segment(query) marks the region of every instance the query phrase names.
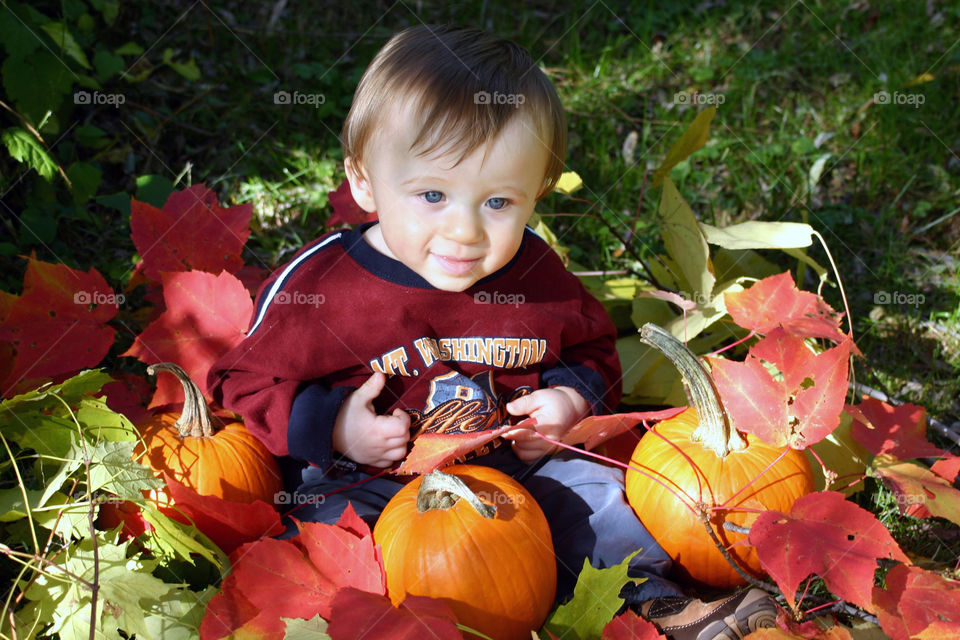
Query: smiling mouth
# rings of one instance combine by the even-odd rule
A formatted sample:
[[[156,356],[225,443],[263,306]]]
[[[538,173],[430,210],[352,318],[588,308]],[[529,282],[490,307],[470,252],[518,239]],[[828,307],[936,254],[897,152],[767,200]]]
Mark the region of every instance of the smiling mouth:
[[[458,259],[453,257],[433,254],[434,258],[445,272],[454,276],[461,276],[466,275],[471,272],[474,268],[480,264],[482,258],[468,259]]]

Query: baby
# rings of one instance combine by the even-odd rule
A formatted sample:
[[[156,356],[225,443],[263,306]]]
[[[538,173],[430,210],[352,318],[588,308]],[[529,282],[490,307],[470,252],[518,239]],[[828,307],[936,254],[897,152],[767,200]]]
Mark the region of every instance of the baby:
[[[217,401],[244,416],[245,424],[276,454],[305,462],[297,493],[324,497],[295,511],[298,519],[335,523],[348,502],[372,524],[402,483],[382,471],[406,457],[411,439],[424,432],[466,433],[532,418],[538,433],[557,440],[585,416],[612,410],[619,401],[620,374],[615,328],[603,309],[542,239],[527,226],[537,202],[552,190],[562,172],[566,141],[565,115],[554,88],[526,50],[512,42],[478,30],[420,26],[397,34],[381,49],[361,79],[343,129],[344,164],[353,197],[362,209],[377,214],[378,221],[326,235],[306,247],[261,287],[248,337],[213,366],[209,380]],[[596,567],[614,566],[638,548],[629,575],[648,579],[624,591],[629,602],[671,634],[674,627],[699,631],[734,614],[745,630],[760,592],[749,592],[710,605],[680,597],[680,589],[662,577],[671,563],[624,500],[622,472],[566,450],[562,453],[527,428],[516,429],[465,457],[470,463],[494,466],[520,481],[534,496],[550,523],[557,559],[559,601],[569,596],[585,557]]]

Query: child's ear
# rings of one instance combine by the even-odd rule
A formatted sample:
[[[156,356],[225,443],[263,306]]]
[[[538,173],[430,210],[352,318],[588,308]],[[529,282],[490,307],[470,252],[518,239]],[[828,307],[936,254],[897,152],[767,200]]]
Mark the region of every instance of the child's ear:
[[[363,167],[361,163],[356,161],[353,157],[347,157],[344,162],[345,170],[350,186],[352,195],[357,204],[364,210],[370,213],[376,211],[376,208],[370,184]]]

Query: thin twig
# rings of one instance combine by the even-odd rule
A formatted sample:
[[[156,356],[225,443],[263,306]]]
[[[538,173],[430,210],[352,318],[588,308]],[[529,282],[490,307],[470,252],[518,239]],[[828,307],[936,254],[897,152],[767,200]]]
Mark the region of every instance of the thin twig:
[[[760,580],[750,575],[742,568],[737,560],[731,556],[729,552],[713,530],[708,518],[705,514],[701,519],[708,534],[718,549],[730,565],[742,578],[752,585],[774,594],[781,594],[779,589],[775,584]]]

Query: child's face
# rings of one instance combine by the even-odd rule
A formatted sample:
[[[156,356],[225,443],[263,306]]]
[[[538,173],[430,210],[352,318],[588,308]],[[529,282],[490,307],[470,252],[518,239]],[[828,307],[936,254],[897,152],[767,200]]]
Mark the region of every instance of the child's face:
[[[347,158],[346,167],[354,198],[366,211],[377,211],[380,223],[367,231],[365,237],[378,251],[403,263],[436,288],[449,291],[462,291],[506,265],[516,253],[545,177],[549,150],[539,139],[532,124],[524,117],[514,118],[496,138],[479,147],[455,166],[456,155],[422,157],[409,150],[419,125],[404,107],[393,108],[370,142],[363,167]]]

